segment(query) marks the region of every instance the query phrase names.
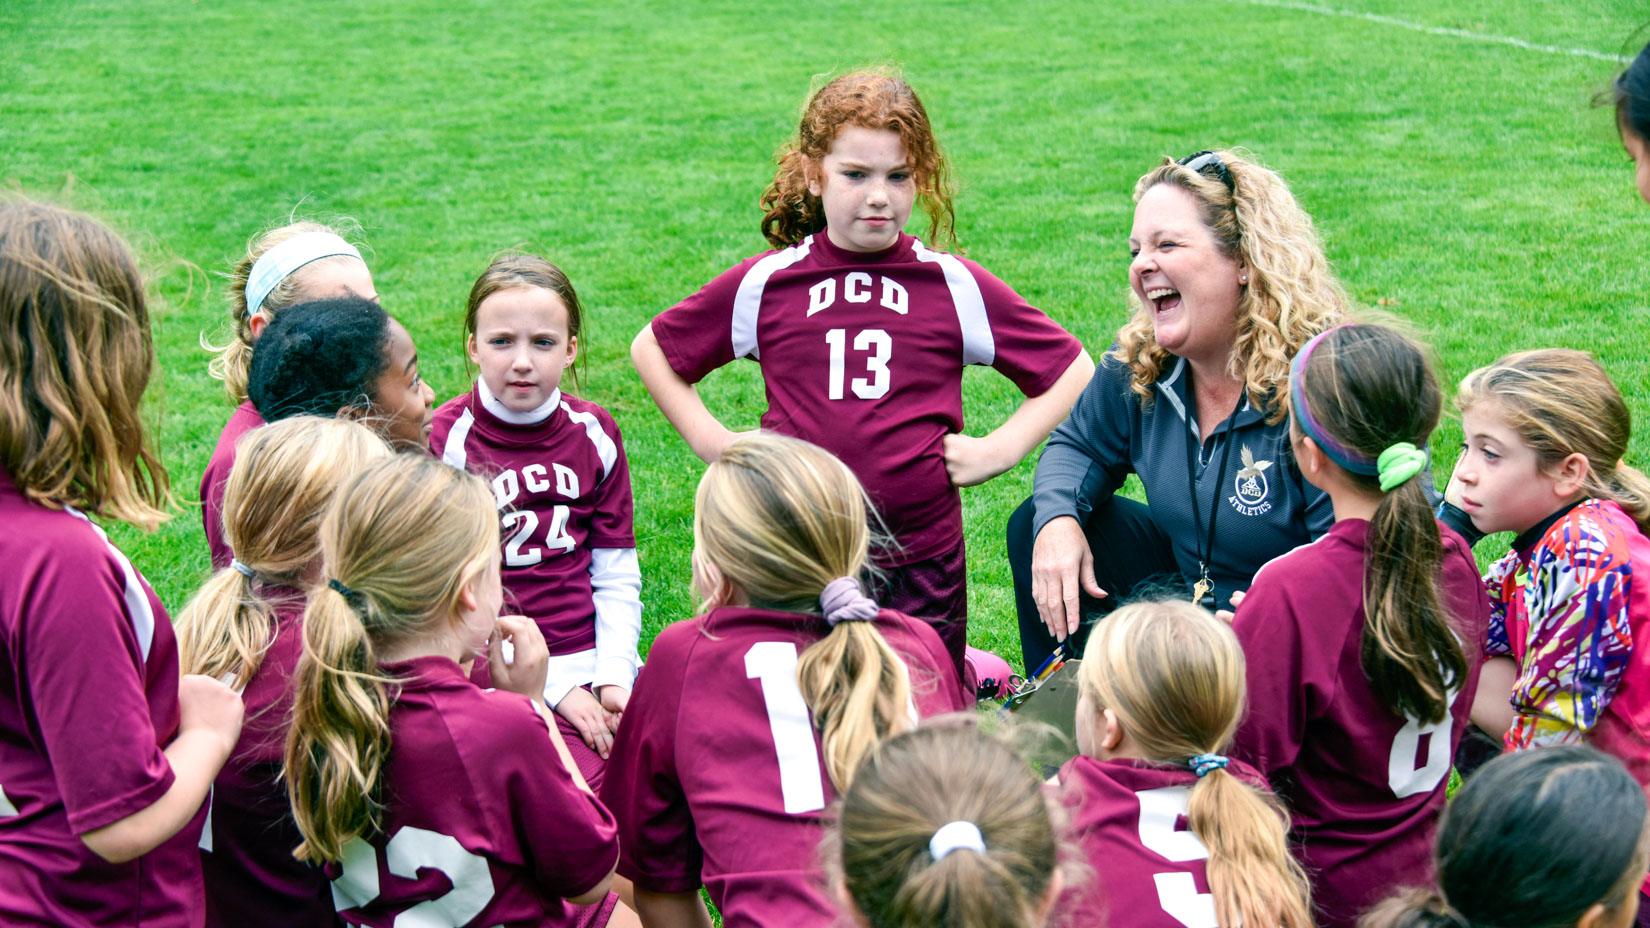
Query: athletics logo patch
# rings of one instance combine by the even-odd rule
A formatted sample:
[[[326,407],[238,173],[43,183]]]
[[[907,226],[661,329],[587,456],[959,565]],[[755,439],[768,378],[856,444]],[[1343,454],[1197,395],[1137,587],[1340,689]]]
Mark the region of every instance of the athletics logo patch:
[[[1242,467],[1234,479],[1235,494],[1228,499],[1236,511],[1249,516],[1261,515],[1269,511],[1273,506],[1268,498],[1270,488],[1265,471],[1273,465],[1272,461],[1256,461],[1247,445],[1242,445],[1241,450]]]

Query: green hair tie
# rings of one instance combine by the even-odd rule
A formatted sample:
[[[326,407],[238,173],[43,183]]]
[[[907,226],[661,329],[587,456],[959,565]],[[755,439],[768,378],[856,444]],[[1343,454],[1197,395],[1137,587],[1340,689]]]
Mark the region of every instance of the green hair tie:
[[[1428,458],[1427,453],[1408,442],[1399,442],[1390,446],[1379,455],[1377,462],[1379,484],[1382,491],[1387,492],[1414,478],[1426,465]]]

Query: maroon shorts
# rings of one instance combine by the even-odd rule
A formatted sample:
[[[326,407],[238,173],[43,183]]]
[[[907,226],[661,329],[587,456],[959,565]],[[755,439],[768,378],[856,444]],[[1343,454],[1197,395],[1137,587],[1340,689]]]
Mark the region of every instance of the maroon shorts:
[[[619,896],[610,892],[602,902],[588,906],[568,906],[572,911],[574,928],[602,928],[607,925],[619,903]]]
[[[931,625],[942,638],[961,676],[967,639],[967,582],[965,541],[960,539],[954,547],[933,557],[894,567],[883,567],[883,579],[876,599],[881,606],[921,619]]]

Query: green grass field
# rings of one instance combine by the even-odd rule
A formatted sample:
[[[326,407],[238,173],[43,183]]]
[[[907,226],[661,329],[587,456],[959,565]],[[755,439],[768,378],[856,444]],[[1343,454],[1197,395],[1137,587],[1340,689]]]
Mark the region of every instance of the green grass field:
[[[206,559],[194,487],[230,407],[197,342],[225,319],[222,275],[254,232],[291,214],[358,220],[385,308],[409,325],[440,400],[467,389],[459,326],[465,292],[495,250],[528,246],[564,266],[587,301],[584,394],[611,410],[625,431],[634,480],[649,632],[688,614],[691,494],[702,468],[647,398],[628,361],[629,339],[651,316],[763,246],[755,203],[814,76],[877,62],[897,62],[922,95],[960,178],[959,235],[968,252],[1100,352],[1124,317],[1131,183],[1163,155],[1243,145],[1286,176],[1316,221],[1355,301],[1399,313],[1430,334],[1450,380],[1510,349],[1561,344],[1596,351],[1643,414],[1647,391],[1650,209],[1639,201],[1609,112],[1588,105],[1621,65],[1566,49],[1629,55],[1650,9],[1618,0],[1533,0],[1504,6],[1448,0],[1112,0],[1108,3],[704,3],[579,5],[533,0],[317,2],[4,0],[0,5],[0,186],[101,214],[135,241],[156,281],[160,367],[150,406],[181,508],[154,536],[117,528],[116,538],[175,611],[204,576]],[[1001,535],[1009,512],[1029,492],[1033,460],[981,488],[966,490],[973,644],[1019,654]],[[763,407],[755,365],[738,364],[715,375],[704,388],[710,406],[735,427],[753,427]],[[972,370],[965,382],[968,432],[981,435],[1010,414],[1019,395],[994,371]],[[1451,422],[1434,438],[1441,474],[1453,460],[1460,430]],[[1650,444],[1639,438],[1632,455],[1642,467]]]

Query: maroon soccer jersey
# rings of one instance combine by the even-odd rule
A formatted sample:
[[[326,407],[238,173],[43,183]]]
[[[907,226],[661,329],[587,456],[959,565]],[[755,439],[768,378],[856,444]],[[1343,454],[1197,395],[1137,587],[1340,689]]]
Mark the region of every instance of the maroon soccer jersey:
[[[491,414],[474,389],[438,408],[431,434],[431,451],[449,464],[481,475],[490,481],[501,518],[502,578],[511,605],[538,622],[553,656],[598,648],[594,594],[591,579],[592,549],[634,548],[633,509],[628,466],[618,428],[607,411],[594,404],[563,393],[560,404],[546,420],[534,425],[514,425]],[[631,638],[628,650],[633,659],[636,641]]]
[[[1426,884],[1432,877],[1431,847],[1455,749],[1467,724],[1489,618],[1489,603],[1468,544],[1441,524],[1444,547],[1440,597],[1453,618],[1470,668],[1466,679],[1458,682],[1447,719],[1430,725],[1395,714],[1378,699],[1362,669],[1364,555],[1370,523],[1349,518],[1336,523],[1325,536],[1266,564],[1257,574],[1233,622],[1247,659],[1249,708],[1231,751],[1266,774],[1290,808],[1298,855],[1312,880],[1321,927],[1352,926],[1362,911],[1397,887]]]
[[[270,586],[260,592],[276,604],[274,634],[256,674],[246,682],[242,695],[246,714],[238,743],[214,782],[206,831],[201,841],[208,928],[283,928],[337,923],[329,882],[321,869],[296,860],[292,853],[302,839],[291,813],[285,782],[281,776],[284,744],[292,707],[292,679],[302,648],[303,592]]]
[[[792,247],[746,259],[652,321],[652,330],[673,370],[690,384],[739,357],[761,363],[768,406],[761,426],[816,443],[842,459],[857,475],[903,549],[885,562],[896,566],[932,557],[955,545],[962,537],[960,498],[945,470],[942,439],[962,429],[961,378],[965,365],[991,365],[1029,396],[1048,390],[1082,350],[1078,340],[973,261],[931,250],[907,234],[882,253],[860,254],[835,248],[823,231]]]
[[[619,871],[644,891],[689,893],[704,885],[728,926],[825,926],[837,916],[816,864],[824,810],[835,798],[811,717],[795,678],[799,655],[830,631],[821,617],[746,608],[723,608],[667,627],[654,642],[618,731],[601,795],[618,820],[622,853]],[[909,669],[916,710],[924,716],[962,710],[970,706],[938,634],[921,621],[883,609],[876,625]]]
[[[199,494],[202,505],[202,518],[213,569],[221,569],[228,565],[233,555],[224,537],[222,514],[225,488],[235,459],[236,444],[241,436],[265,423],[251,402],[247,401],[237,407],[221,433],[213,453],[202,475]]]
[[[1094,872],[1091,879],[1067,890],[1057,910],[1067,915],[1066,924],[1104,928],[1108,925],[1132,928],[1216,928],[1215,907],[1205,871],[1209,850],[1187,825],[1189,793],[1199,778],[1190,769],[1130,760],[1104,761],[1081,755],[1067,762],[1058,773],[1057,799],[1068,816],[1068,834]],[[1266,782],[1258,772],[1234,759],[1226,771],[1262,789]]]
[[[205,806],[181,832],[137,860],[120,864],[106,862],[85,846],[80,836],[147,808],[165,794],[175,779],[161,748],[177,734],[179,661],[170,621],[157,597],[130,563],[91,522],[73,511],[52,511],[26,499],[4,471],[0,471],[0,632],[5,650],[0,659],[0,834],[0,924],[198,926],[203,911],[197,841]]]
[[[617,858],[613,818],[594,796],[578,788],[557,755],[545,723],[528,699],[516,694],[478,689],[452,659],[433,656],[382,665],[384,671],[399,678],[390,715],[392,745],[382,780],[383,830],[370,841],[358,838],[345,847],[345,859],[326,866],[339,912],[349,924],[389,928],[396,923],[471,926],[577,925],[584,914],[563,898],[588,892],[609,874]]]

